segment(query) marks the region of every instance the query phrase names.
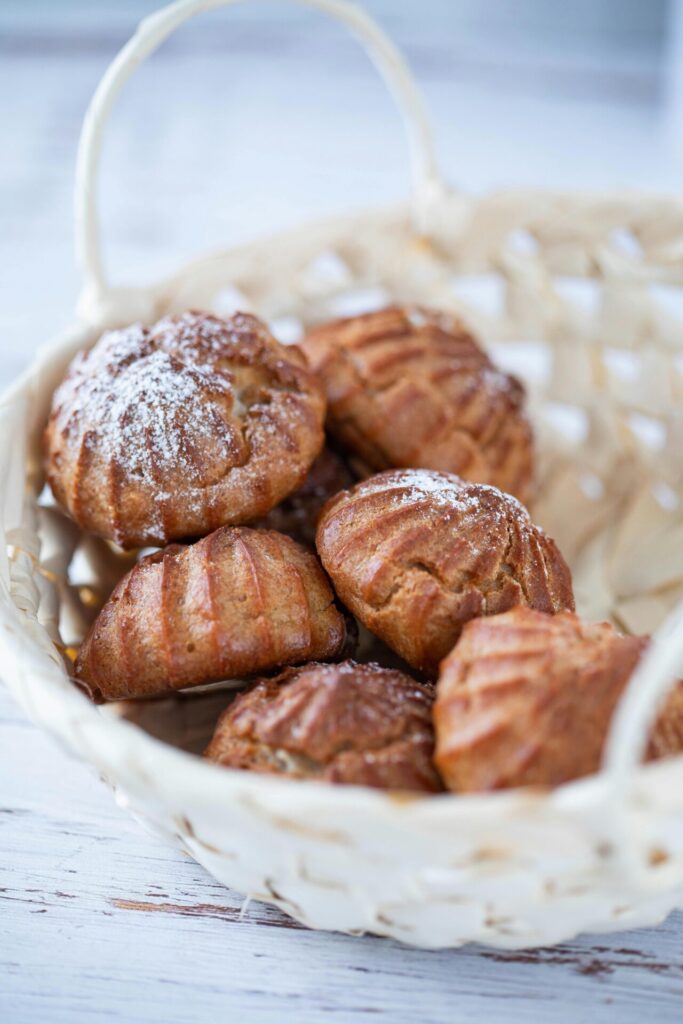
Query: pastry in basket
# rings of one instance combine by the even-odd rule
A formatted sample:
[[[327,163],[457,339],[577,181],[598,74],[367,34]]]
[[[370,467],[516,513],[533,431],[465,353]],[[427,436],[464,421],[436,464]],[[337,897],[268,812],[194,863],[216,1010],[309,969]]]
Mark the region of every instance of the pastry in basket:
[[[221,716],[205,756],[223,766],[335,783],[357,784],[380,788],[434,792],[443,788],[432,761],[434,740],[431,714],[433,695],[432,687],[419,684],[403,673],[375,665],[348,661],[334,665],[311,664],[287,670],[275,678],[261,680],[245,693],[239,695]]]
[[[120,582],[92,626],[78,654],[75,673],[96,698],[113,699],[148,696],[218,680],[239,678],[314,659],[334,659],[345,655],[352,632],[334,602],[333,593],[315,555],[282,533],[239,527],[223,527],[191,546],[172,545],[141,560]]]
[[[371,632],[375,633],[415,668],[435,674],[442,658],[451,650],[465,622],[475,617],[495,614],[521,604],[549,612],[574,608],[570,572],[554,542],[532,523],[525,508],[514,498],[490,486],[466,482],[453,475],[426,470],[407,469],[380,473],[331,499],[320,516],[316,540],[318,552],[341,600]]]
[[[395,467],[424,467],[455,473],[473,481],[489,483],[525,501],[530,496],[533,468],[532,433],[524,411],[524,389],[515,378],[498,370],[462,323],[450,317],[415,307],[391,307],[384,310],[328,323],[312,331],[302,343],[310,362],[324,382],[328,401],[327,428],[339,441],[377,471]]]
[[[266,516],[250,525],[274,529],[287,534],[299,541],[314,547],[317,521],[324,505],[329,499],[340,491],[351,486],[358,477],[353,474],[343,459],[326,445],[314,462],[303,484]]]
[[[437,738],[436,763],[449,789],[466,792],[530,785],[552,786],[598,771],[611,717],[631,674],[650,641],[647,637],[623,636],[608,623],[587,625],[571,612],[552,616],[526,608],[516,608],[507,613],[468,623],[452,653],[443,662],[438,683],[434,717]],[[648,758],[683,752],[683,682],[665,702],[650,736]]]
[[[56,497],[82,528],[111,539],[124,548],[162,544],[170,540],[201,536],[222,525],[243,523],[265,514],[302,483],[323,442],[324,397],[300,350],[280,345],[256,317],[238,313],[226,321],[210,314],[192,312],[162,320],[149,328],[138,325],[105,333],[90,351],[77,355],[55,394],[46,433],[46,466],[49,483]]]

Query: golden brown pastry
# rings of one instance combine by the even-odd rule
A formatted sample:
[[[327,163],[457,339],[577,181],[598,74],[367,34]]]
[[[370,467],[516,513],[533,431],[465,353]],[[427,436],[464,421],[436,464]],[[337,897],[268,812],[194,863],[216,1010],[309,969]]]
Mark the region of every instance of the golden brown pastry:
[[[76,661],[76,675],[97,698],[114,699],[157,695],[177,689],[225,679],[239,678],[312,659],[333,659],[344,655],[349,634],[344,616],[334,604],[333,593],[315,555],[286,536],[271,531],[223,527],[192,546],[173,545],[140,561],[119,583],[88,633]]]
[[[454,473],[473,481],[489,483],[526,501],[530,494],[533,470],[532,435],[524,410],[524,388],[515,378],[498,370],[465,327],[455,319],[418,307],[396,307],[327,323],[309,333],[302,346],[324,383],[328,401],[327,430],[376,471],[396,467],[425,467]]]
[[[221,716],[205,756],[223,766],[337,783],[364,785],[380,788],[433,792],[443,788],[433,764],[432,688],[415,682],[403,673],[375,665],[346,662],[335,665],[312,664],[286,671],[274,679],[262,680],[245,693],[239,695]]]
[[[435,674],[441,659],[451,650],[465,622],[478,616],[495,614],[521,604],[549,612],[573,608],[571,573],[553,541],[532,523],[525,508],[516,499],[492,487],[465,482],[454,476],[433,471],[412,469],[380,473],[333,498],[322,511],[315,540],[322,561],[342,601],[368,629],[382,639],[415,668]]]
[[[99,534],[126,548],[162,544],[172,540],[204,535],[222,524],[239,524],[265,514],[302,483],[323,442],[324,397],[300,350],[280,345],[257,318],[242,313],[225,320],[209,314],[193,312],[162,320],[150,328],[139,325],[105,333],[91,351],[78,354],[55,394],[45,436],[47,477],[55,496],[82,528]]]
[[[649,637],[622,636],[608,622],[590,626],[569,612],[551,616],[526,608],[517,608],[504,614],[468,623],[452,653],[443,662],[438,683],[434,716],[437,739],[436,763],[446,783],[451,790],[466,792],[530,785],[552,786],[598,771],[611,717],[632,672],[648,644]],[[683,683],[679,685],[662,710],[651,737],[648,758],[683,752]]]
[[[357,478],[350,470],[343,459],[326,445],[313,463],[304,483],[266,516],[250,525],[274,529],[287,534],[296,540],[314,547],[317,521],[321,511],[326,502],[340,491],[352,485]]]

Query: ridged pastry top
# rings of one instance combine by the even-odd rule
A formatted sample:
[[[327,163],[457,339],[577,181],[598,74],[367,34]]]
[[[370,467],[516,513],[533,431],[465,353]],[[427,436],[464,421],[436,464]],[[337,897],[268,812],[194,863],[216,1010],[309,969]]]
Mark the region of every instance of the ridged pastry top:
[[[465,482],[455,476],[428,470],[395,470],[376,475],[335,497],[325,506],[319,520],[316,543],[322,561],[341,599],[369,630],[377,635],[414,667],[435,674],[441,659],[450,651],[466,621],[479,616],[495,614],[521,604],[549,612],[574,608],[570,571],[553,541],[532,523],[525,508],[516,499],[492,487]]]
[[[120,582],[98,616],[79,651],[75,673],[95,695],[108,699],[149,696],[204,683],[243,677],[312,659],[340,658],[346,652],[348,635],[345,617],[335,605],[333,592],[315,556],[288,537],[272,531],[223,527],[192,546],[172,545],[140,561]]]
[[[525,608],[516,608],[508,613],[468,623],[452,653],[442,663],[434,715],[437,738],[436,763],[448,787],[456,791],[479,791],[527,785],[553,786],[597,771],[612,714],[631,674],[650,639],[621,635],[608,623],[588,625],[569,612],[551,616]],[[683,683],[679,685],[662,710],[651,737],[649,758],[683,752]]]
[[[312,331],[302,344],[310,362],[325,384],[328,402],[328,430],[376,471],[396,467],[424,467],[455,473],[473,481],[489,483],[526,501],[529,496],[533,471],[532,434],[524,409],[524,388],[515,378],[498,370],[465,327],[455,319],[416,307],[391,307],[380,311],[327,323]]]
[[[91,350],[76,356],[55,395],[46,433],[47,476],[55,496],[81,526],[130,548],[202,535],[223,524],[241,523],[263,515],[301,483],[323,442],[324,398],[300,351],[280,345],[256,317],[240,313],[227,320],[207,314],[193,312],[162,320],[149,328],[139,325],[105,333]]]
[[[432,792],[443,788],[432,763],[433,729],[431,720],[432,690],[401,673],[372,664],[359,664],[349,661],[335,665],[312,664],[287,670],[274,679],[263,680],[236,698],[220,718],[205,756],[223,766],[324,781],[396,789]]]

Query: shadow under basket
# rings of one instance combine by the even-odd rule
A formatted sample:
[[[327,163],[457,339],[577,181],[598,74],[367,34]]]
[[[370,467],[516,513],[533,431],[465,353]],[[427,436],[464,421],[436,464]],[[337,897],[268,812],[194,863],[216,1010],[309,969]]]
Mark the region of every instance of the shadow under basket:
[[[86,117],[77,166],[77,233],[85,281],[78,323],[52,342],[0,402],[1,519],[0,620],[3,678],[31,717],[107,778],[119,802],[159,833],[178,843],[226,885],[278,906],[310,927],[388,935],[415,945],[441,947],[476,941],[499,947],[545,946],[584,931],[611,931],[656,923],[683,902],[683,757],[641,767],[644,742],[660,701],[683,661],[683,202],[654,196],[510,192],[475,198],[449,189],[437,171],[420,99],[401,57],[362,11],[340,0],[307,0],[337,17],[359,36],[392,90],[407,124],[414,180],[414,200],[399,207],[346,216],[196,261],[171,279],[146,289],[112,289],[102,271],[95,199],[102,129],[114,98],[138,61],[188,17],[220,2],[186,0],[146,19],[103,78]],[[221,691],[102,709],[91,704],[69,679],[68,658],[100,603],[132,562],[88,536],[43,499],[42,432],[54,389],[75,352],[94,343],[103,329],[197,307],[226,315],[236,307],[259,313],[283,342],[295,342],[309,325],[329,317],[374,309],[391,301],[416,302],[462,315],[501,364],[525,378],[539,447],[538,491],[531,514],[558,542],[573,570],[579,612],[590,620],[609,619],[624,631],[657,633],[654,642],[631,680],[614,720],[601,773],[552,791],[522,790],[487,795],[419,797],[282,779],[219,768],[195,756],[229,696]]]

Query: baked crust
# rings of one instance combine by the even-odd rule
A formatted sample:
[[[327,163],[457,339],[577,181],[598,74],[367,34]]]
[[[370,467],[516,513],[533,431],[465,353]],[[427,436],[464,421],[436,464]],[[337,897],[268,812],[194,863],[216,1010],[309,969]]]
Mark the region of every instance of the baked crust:
[[[551,616],[526,608],[517,608],[507,613],[468,623],[452,653],[443,662],[437,688],[434,718],[437,738],[436,763],[448,787],[458,792],[481,791],[528,785],[553,786],[598,771],[611,717],[631,674],[650,641],[648,637],[621,636],[609,623],[587,625],[571,612]],[[659,715],[650,740],[648,758],[662,757],[683,751],[683,684],[679,684]]]
[[[344,460],[329,447],[325,446],[315,460],[303,484],[263,518],[250,525],[278,530],[314,548],[317,522],[322,509],[328,500],[342,490],[351,486],[358,477],[353,474]]]
[[[532,432],[524,411],[525,393],[519,380],[498,370],[462,323],[450,317],[413,306],[396,307],[327,323],[310,332],[302,344],[312,367],[324,382],[328,401],[327,426],[331,434],[376,471],[396,467],[430,468],[455,473],[469,480],[492,484],[526,502],[530,495],[533,471]]]
[[[313,664],[287,670],[273,679],[259,680],[250,690],[237,696],[221,717],[205,756],[223,766],[335,783],[365,785],[379,788],[434,792],[443,788],[433,764],[432,688],[416,682],[402,672],[348,661],[334,665]]]
[[[223,527],[192,546],[172,545],[140,561],[119,583],[92,626],[79,652],[75,669],[77,679],[86,684],[95,698],[113,699],[152,696],[204,683],[242,677],[309,660],[343,657],[350,636],[345,617],[334,604],[334,595],[315,555],[288,537],[273,531]]]
[[[435,675],[440,661],[452,648],[465,622],[479,616],[496,614],[519,604],[550,612],[574,608],[570,571],[553,541],[532,523],[525,508],[516,499],[490,486],[465,482],[455,476],[426,470],[395,470],[379,474],[330,500],[320,516],[316,541],[319,555],[341,599],[362,623],[414,667]]]
[[[280,345],[257,318],[240,312],[226,321],[206,313],[191,312],[161,320],[149,329],[139,324],[105,333],[90,351],[77,355],[55,394],[45,436],[47,477],[55,496],[82,528],[102,535],[125,548],[164,544],[170,540],[201,536],[222,525],[243,523],[265,514],[302,483],[323,442],[324,397],[300,350]]]

